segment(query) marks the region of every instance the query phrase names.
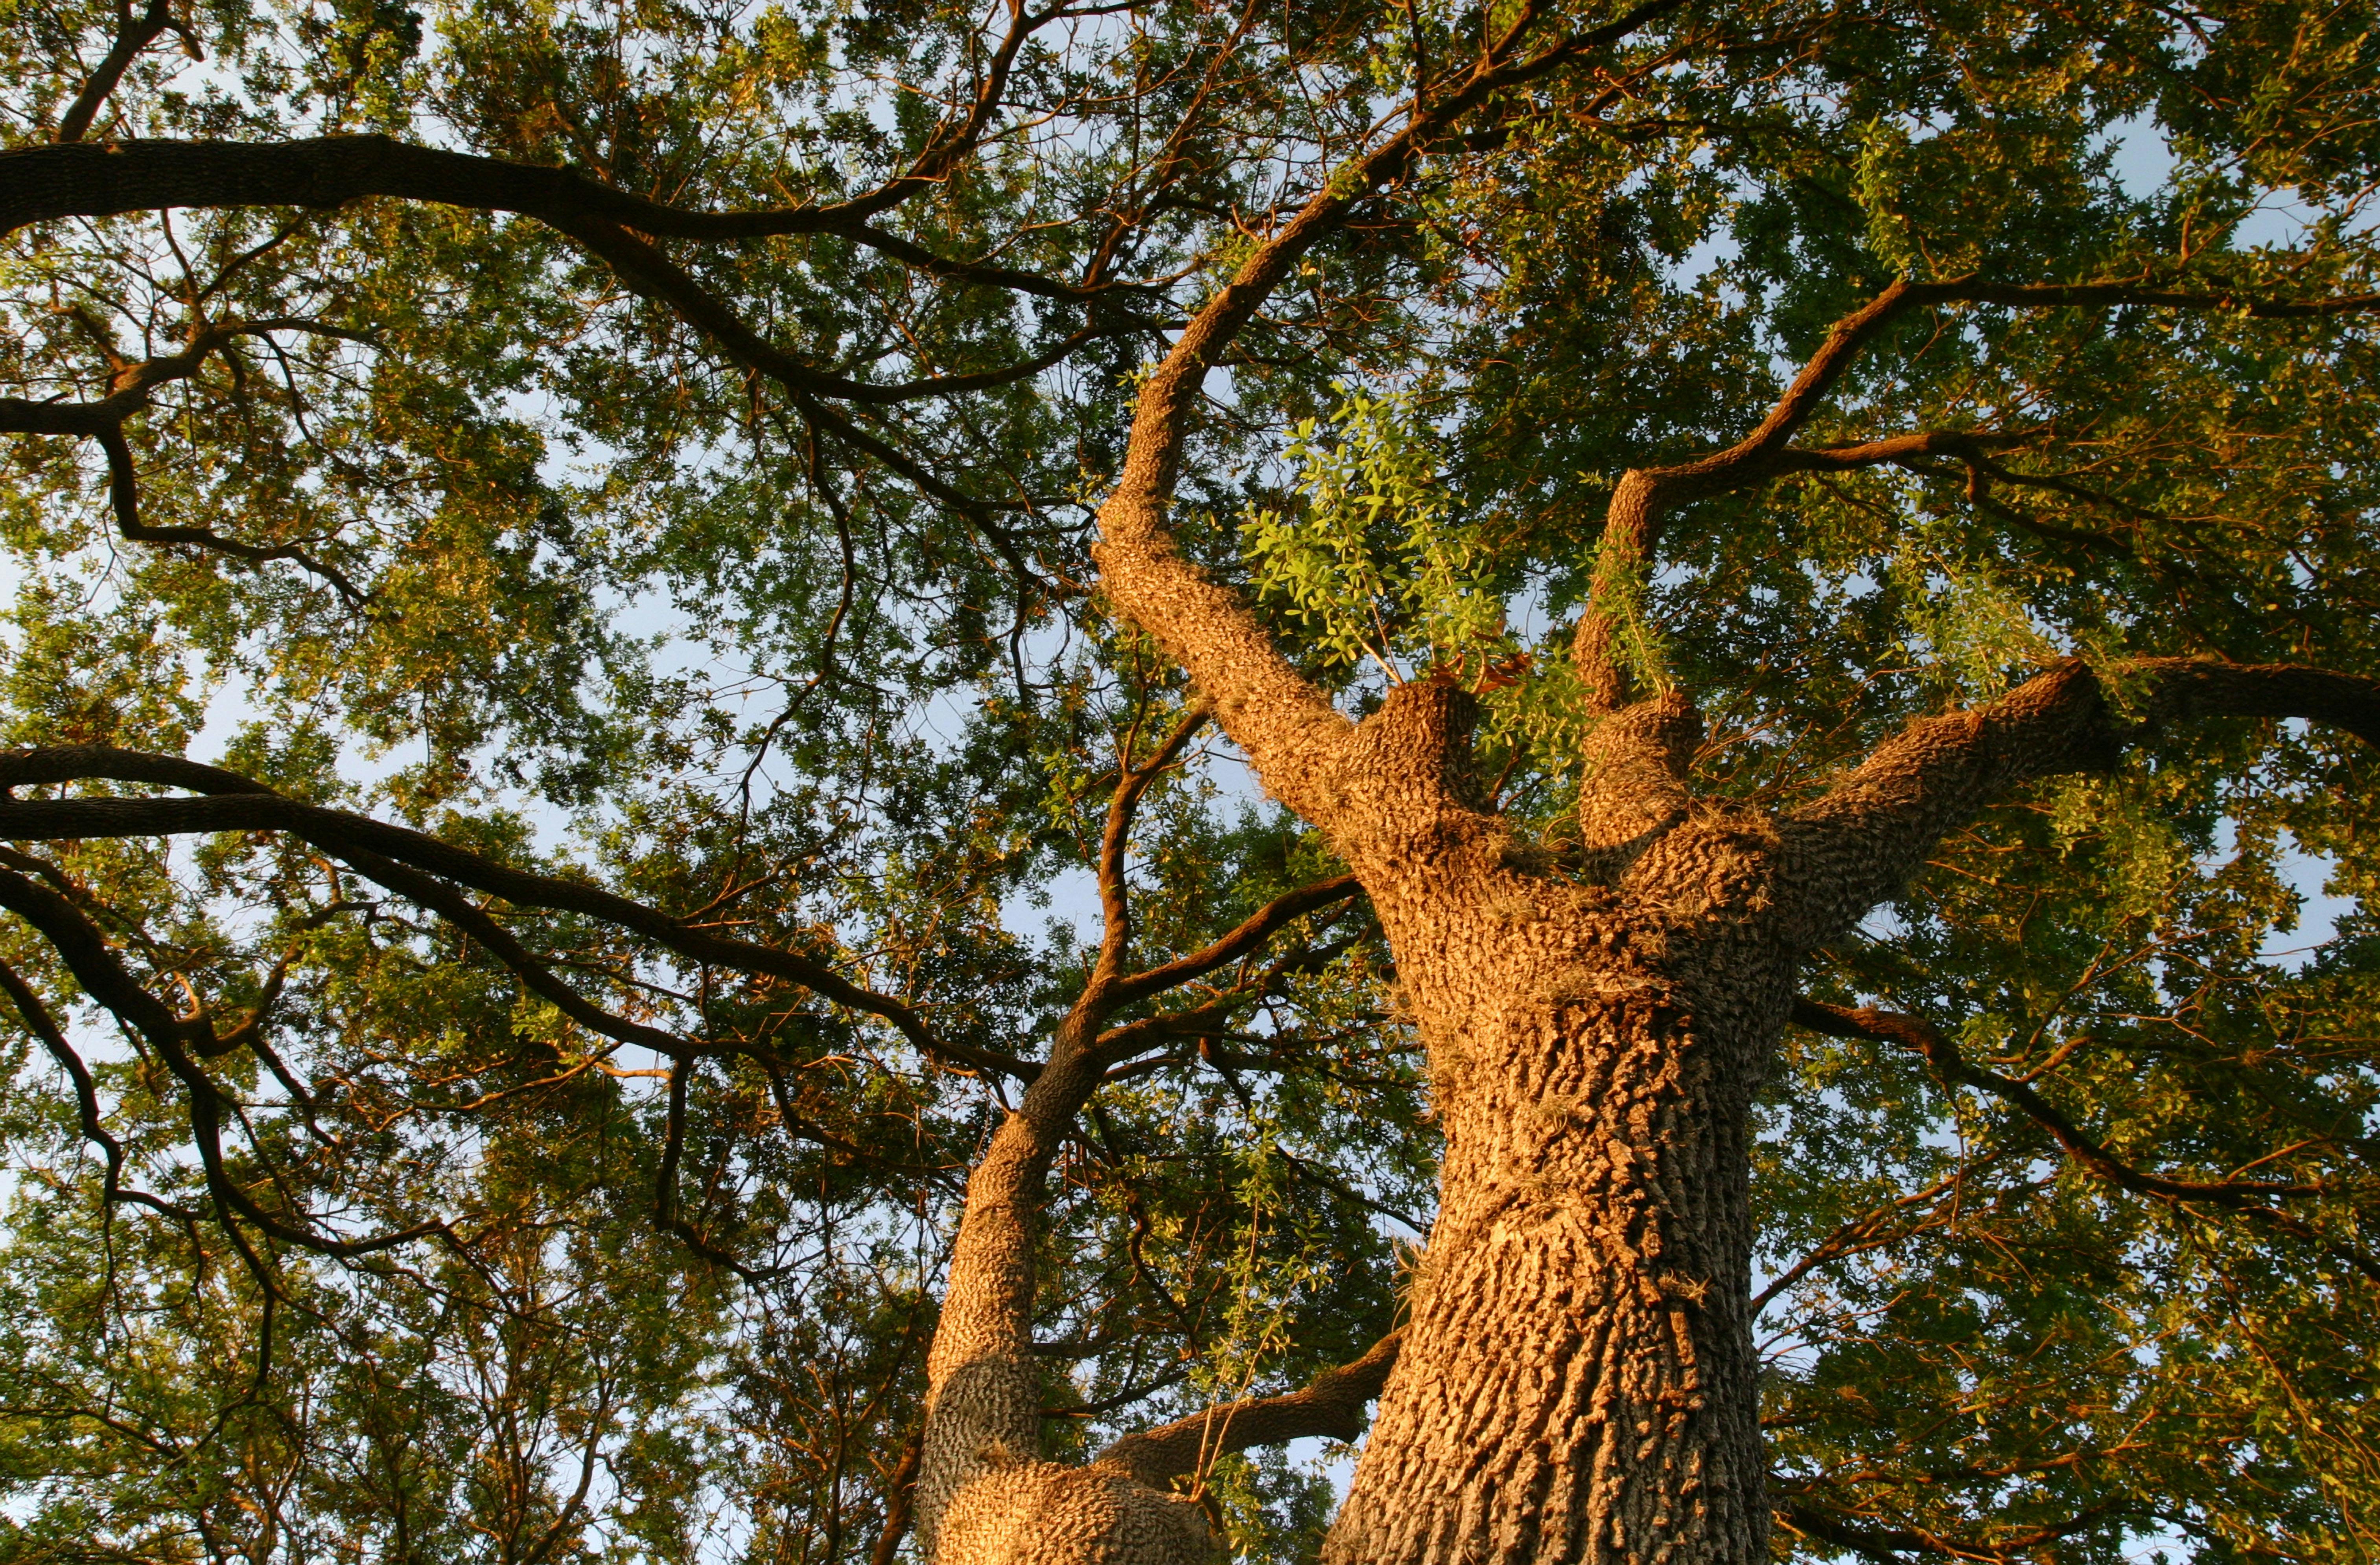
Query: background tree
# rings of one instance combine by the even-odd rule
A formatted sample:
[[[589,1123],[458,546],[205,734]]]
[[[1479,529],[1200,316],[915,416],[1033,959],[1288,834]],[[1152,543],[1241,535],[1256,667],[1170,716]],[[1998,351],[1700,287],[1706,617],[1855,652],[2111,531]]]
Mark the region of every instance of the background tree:
[[[2353,911],[2310,953],[2282,950],[2310,874],[2352,902],[2372,879],[2373,596],[2369,16],[2321,7],[1424,6],[1392,7],[228,7],[11,11],[5,212],[11,614],[0,877],[11,1005],[11,1347],[0,1389],[11,1559],[1167,1558],[1475,1559],[2363,1559],[2375,1550],[2373,946]],[[1285,1443],[1364,1433],[1343,1505]]]

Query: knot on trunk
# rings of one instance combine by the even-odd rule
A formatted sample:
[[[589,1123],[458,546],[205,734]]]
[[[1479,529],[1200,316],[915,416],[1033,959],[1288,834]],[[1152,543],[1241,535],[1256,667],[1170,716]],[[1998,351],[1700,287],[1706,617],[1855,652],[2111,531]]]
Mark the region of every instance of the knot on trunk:
[[[1416,824],[1449,809],[1484,814],[1488,803],[1471,768],[1471,740],[1477,715],[1477,701],[1470,692],[1442,675],[1408,682],[1391,690],[1378,710],[1360,723],[1340,775],[1340,791],[1346,805],[1392,829],[1401,819]]]

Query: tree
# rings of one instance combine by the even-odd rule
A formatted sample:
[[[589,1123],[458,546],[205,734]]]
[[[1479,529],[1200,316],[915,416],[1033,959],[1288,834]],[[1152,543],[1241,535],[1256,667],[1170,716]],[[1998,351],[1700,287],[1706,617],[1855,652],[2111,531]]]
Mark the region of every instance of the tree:
[[[2304,963],[2276,955],[2299,847],[2351,899],[2371,884],[2374,673],[2370,17],[2322,6],[1551,6],[569,8],[490,1],[419,15],[377,6],[15,14],[6,212],[18,592],[0,871],[19,1046],[6,1468],[18,1495],[63,1498],[8,1535],[21,1558],[756,1556],[1186,1561],[1212,1549],[1330,1561],[1903,1559],[2370,1558],[2380,1552],[2372,939],[2356,913]],[[1279,1447],[1364,1437],[1338,1515]],[[1076,890],[1093,933],[1020,927]]]

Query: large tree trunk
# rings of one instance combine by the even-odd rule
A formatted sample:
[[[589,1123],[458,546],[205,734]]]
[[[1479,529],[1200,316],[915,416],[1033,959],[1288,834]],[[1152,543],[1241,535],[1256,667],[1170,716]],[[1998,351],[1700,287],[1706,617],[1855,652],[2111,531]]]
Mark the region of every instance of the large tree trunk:
[[[1611,920],[1621,954],[1604,962],[1548,959],[1481,963],[1467,984],[1470,1015],[1430,1029],[1447,1144],[1440,1213],[1412,1289],[1408,1337],[1326,1558],[1332,1561],[1751,1561],[1761,1557],[1767,1523],[1749,1321],[1746,1098],[1758,1051],[1755,1037],[1705,1026],[1694,998],[1657,963],[1624,954],[1645,932]],[[1440,933],[1450,953],[1501,933],[1475,924]]]
[[[1791,1005],[1791,960],[1762,930],[1774,834],[1706,806],[1685,818],[1662,727],[1692,729],[1690,711],[1658,708],[1610,727],[1582,851],[1598,871],[1626,871],[1621,890],[1532,874],[1484,816],[1443,809],[1432,765],[1382,753],[1380,778],[1422,775],[1426,784],[1401,806],[1393,787],[1359,867],[1388,927],[1408,1001],[1429,1049],[1436,1108],[1447,1136],[1439,1218],[1412,1289],[1412,1324],[1325,1559],[1337,1565],[1432,1561],[1754,1561],[1764,1557],[1767,1519],[1749,1312],[1748,1116],[1754,1086]],[[1460,693],[1408,686],[1377,732],[1459,760]]]

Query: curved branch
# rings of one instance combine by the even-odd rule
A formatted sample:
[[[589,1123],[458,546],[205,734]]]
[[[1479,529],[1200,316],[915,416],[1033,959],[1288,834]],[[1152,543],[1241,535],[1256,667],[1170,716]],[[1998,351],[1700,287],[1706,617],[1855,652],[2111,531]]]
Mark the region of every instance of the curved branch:
[[[301,319],[275,319],[205,327],[195,333],[181,353],[157,357],[116,369],[109,396],[91,402],[40,402],[0,396],[0,432],[80,436],[97,440],[109,467],[110,503],[119,535],[131,542],[190,545],[257,563],[288,560],[330,583],[350,604],[361,605],[369,597],[340,571],[318,561],[298,545],[259,545],[230,539],[202,528],[152,527],[140,521],[137,469],[123,427],[127,419],[149,406],[156,388],[195,375],[209,357],[237,337],[291,329],[362,341],[364,334]]]
[[[2318,1196],[2324,1190],[2318,1185],[2248,1181],[2204,1183],[2178,1181],[2139,1171],[2120,1161],[2026,1085],[1966,1062],[1948,1037],[1921,1017],[1873,1009],[1852,1009],[1796,997],[1792,1023],[1828,1037],[1888,1042],[1922,1056],[1944,1078],[1994,1096],[2043,1126],[2067,1154],[2105,1180],[2132,1193],[2168,1200],[2208,1201],[2240,1210],[2260,1200]]]
[[[2380,680],[2300,664],[2245,665],[2194,659],[2159,658],[2116,663],[2107,671],[2143,720],[2128,722],[2112,709],[2099,675],[2081,661],[2065,661],[1983,708],[1914,722],[1816,801],[1783,818],[1779,824],[1791,900],[1779,905],[1785,936],[1805,950],[1840,938],[1873,907],[1897,894],[1942,836],[2014,786],[2052,774],[2112,769],[2125,746],[2155,738],[2170,724],[2202,717],[2301,718],[2343,729],[2380,747]]]
[[[47,1006],[9,964],[0,960],[0,990],[5,990],[22,1019],[69,1077],[75,1092],[79,1126],[83,1138],[100,1148],[104,1159],[103,1198],[108,1204],[131,1203],[145,1206],[182,1221],[191,1221],[193,1214],[146,1192],[124,1188],[120,1181],[127,1157],[123,1146],[104,1126],[94,1081],[84,1061],[71,1046]]]
[[[152,782],[208,790],[208,797],[140,799],[90,797],[0,802],[0,838],[22,840],[158,835],[233,831],[286,831],[365,868],[359,855],[381,855],[385,868],[411,867],[523,905],[586,915],[638,933],[694,961],[789,979],[839,1004],[886,1020],[928,1057],[1029,1079],[1037,1073],[1030,1064],[938,1038],[906,1003],[864,989],[821,963],[782,949],[718,936],[654,908],[583,883],[512,868],[419,832],[364,817],[300,804],[241,778],[237,788],[219,788],[215,780],[235,775],[169,758],[86,746],[0,755],[0,789],[30,782],[102,778]],[[417,891],[390,886],[411,898]]]
[[[432,1220],[364,1239],[344,1240],[323,1234],[301,1219],[294,1221],[261,1207],[228,1174],[221,1145],[223,1120],[231,1105],[191,1053],[195,1024],[186,1023],[141,986],[109,948],[102,933],[63,896],[12,870],[0,869],[0,904],[19,915],[44,937],[64,960],[83,990],[148,1040],[186,1091],[192,1135],[207,1186],[228,1227],[228,1214],[235,1212],[269,1235],[312,1251],[346,1257],[379,1253],[447,1230],[447,1223]]]
[[[1298,917],[1355,896],[1362,889],[1355,876],[1347,874],[1309,884],[1278,897],[1221,937],[1198,951],[1150,969],[1117,980],[1111,995],[1116,1007],[1150,998],[1255,952],[1282,928]]]
[[[110,474],[110,502],[118,535],[130,541],[193,546],[256,563],[288,561],[328,582],[351,605],[362,605],[369,597],[342,572],[317,560],[298,545],[258,545],[225,538],[207,528],[189,527],[153,527],[140,521],[138,476],[130,449],[119,427],[108,427],[96,437],[107,459]]]
[[[1899,278],[1867,304],[1838,321],[1754,431],[1723,450],[1672,467],[1628,470],[1621,476],[1607,510],[1597,571],[1573,638],[1572,657],[1597,710],[1610,711],[1625,704],[1633,692],[1617,644],[1627,599],[1650,571],[1666,514],[1682,503],[1765,482],[1785,472],[1839,470],[1936,455],[1970,455],[2024,443],[2039,432],[1933,431],[1809,451],[1790,444],[1861,353],[1895,321],[1912,309],[1955,304],[1990,304],[2025,309],[2126,305],[2201,312],[2233,311],[2262,319],[2318,319],[2380,309],[2380,293],[2310,300],[2277,300],[2158,289],[2120,282],[2055,285],[1993,284],[1971,275],[1929,284]]]
[[[1123,1467],[1145,1483],[1161,1487],[1176,1475],[1196,1472],[1217,1457],[1254,1447],[1317,1437],[1353,1441],[1364,1432],[1366,1406],[1379,1395],[1397,1360],[1402,1330],[1390,1333],[1357,1361],[1323,1373],[1296,1392],[1229,1403],[1114,1441],[1095,1459],[1098,1463]]]
[[[1431,102],[1408,104],[1404,127],[1336,170],[1294,215],[1259,246],[1186,327],[1141,387],[1122,472],[1099,517],[1100,541],[1095,552],[1102,586],[1125,615],[1159,639],[1216,705],[1221,725],[1250,760],[1268,790],[1298,814],[1326,827],[1340,812],[1330,780],[1348,746],[1354,725],[1287,661],[1236,592],[1216,583],[1178,551],[1167,518],[1190,416],[1210,368],[1308,249],[1341,224],[1354,203],[1402,175],[1427,148],[1495,92],[1621,39],[1674,7],[1673,0],[1651,0],[1608,24],[1529,54],[1520,44],[1539,17],[1536,4],[1525,4],[1467,72]]]

